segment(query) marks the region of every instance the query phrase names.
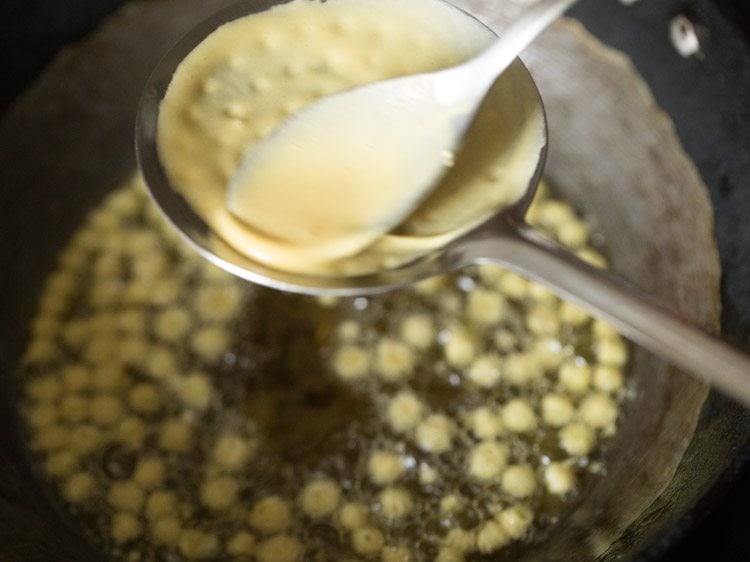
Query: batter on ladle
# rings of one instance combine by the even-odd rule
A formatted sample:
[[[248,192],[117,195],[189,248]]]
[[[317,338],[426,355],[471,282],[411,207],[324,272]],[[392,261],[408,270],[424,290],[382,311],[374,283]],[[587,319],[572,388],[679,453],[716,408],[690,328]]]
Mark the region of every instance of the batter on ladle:
[[[370,218],[397,206],[401,194],[409,191],[397,180],[408,175],[404,162],[395,162],[393,155],[408,138],[396,139],[393,154],[374,154],[370,162],[346,162],[345,146],[340,155],[352,170],[352,176],[342,175],[338,181],[321,181],[321,177],[298,177],[294,169],[301,156],[292,157],[283,177],[274,178],[260,191],[242,191],[242,184],[227,192],[247,151],[291,115],[323,96],[375,81],[454,66],[479,52],[492,39],[485,27],[449,5],[419,0],[405,5],[394,0],[330,0],[326,3],[298,0],[228,23],[211,34],[180,64],[160,109],[158,133],[159,154],[169,179],[224,242],[258,262],[284,271],[322,275],[363,273],[391,267],[434,249],[517,200],[525,191],[544,141],[542,112],[537,100],[507,102],[514,96],[510,79],[501,79],[492,90],[459,155],[445,155],[452,167],[438,187],[406,220],[383,234]],[[521,71],[516,65],[508,73]],[[356,188],[357,197],[348,196]]]

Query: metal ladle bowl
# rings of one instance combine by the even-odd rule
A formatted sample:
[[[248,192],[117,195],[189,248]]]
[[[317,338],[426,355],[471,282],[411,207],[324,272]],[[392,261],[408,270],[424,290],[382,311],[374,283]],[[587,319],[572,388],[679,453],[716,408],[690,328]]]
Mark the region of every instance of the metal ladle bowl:
[[[471,239],[474,231],[454,241],[439,251],[427,254],[403,266],[371,274],[348,277],[328,277],[297,274],[268,267],[239,252],[217,235],[205,221],[171,184],[160,161],[157,143],[157,125],[160,106],[177,67],[192,50],[221,25],[247,15],[259,13],[290,0],[250,0],[222,10],[192,29],[163,57],[150,76],[140,101],[136,124],[136,156],[150,194],[168,220],[184,238],[205,258],[234,275],[254,283],[283,291],[313,295],[350,296],[379,293],[398,288],[439,274],[458,269],[472,263],[462,257],[463,252],[455,252],[462,242]],[[543,109],[543,103],[535,82],[524,64],[518,59],[506,72],[513,82],[513,96],[506,96],[504,101],[514,106],[513,110],[520,114],[529,114],[527,99],[534,100],[534,107]],[[545,141],[524,196],[504,214],[516,221],[522,220],[534,196],[543,172],[546,158],[546,141],[548,137],[545,118],[543,135]],[[476,18],[451,4],[453,8],[470,18]],[[485,27],[489,35],[495,33]]]
[[[583,307],[596,316],[612,323],[627,337],[672,363],[702,378],[745,404],[750,406],[750,359],[718,339],[702,331],[669,310],[659,302],[608,273],[597,270],[535,231],[523,221],[542,174],[546,156],[546,146],[540,151],[537,165],[528,183],[528,190],[518,202],[467,233],[437,250],[403,266],[363,276],[335,278],[299,275],[278,271],[256,263],[221,241],[170,184],[159,161],[156,139],[156,130],[159,107],[176,68],[189,52],[220,25],[236,18],[259,12],[279,3],[266,1],[239,4],[217,14],[192,30],[163,58],[149,79],[142,97],[136,125],[136,148],[140,167],[154,200],[177,229],[203,256],[231,273],[255,283],[285,291],[319,295],[350,296],[388,291],[436,275],[480,263],[496,263],[548,286],[562,297]],[[533,98],[542,106],[540,94],[530,74],[519,60],[511,70],[518,102]]]

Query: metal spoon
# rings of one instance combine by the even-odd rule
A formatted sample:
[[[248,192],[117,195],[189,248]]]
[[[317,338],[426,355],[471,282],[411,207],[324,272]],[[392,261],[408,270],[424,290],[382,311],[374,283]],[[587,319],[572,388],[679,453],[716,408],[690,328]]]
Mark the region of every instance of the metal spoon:
[[[367,85],[326,97],[297,113],[248,151],[229,182],[226,199],[228,210],[249,225],[271,236],[303,245],[305,252],[320,251],[330,261],[354,255],[403,222],[435,188],[449,167],[488,91],[497,79],[530,43],[575,0],[541,0],[524,10],[489,48],[460,65],[435,72],[412,75]],[[362,195],[359,189],[336,189],[336,205],[307,205],[305,215],[284,219],[290,200],[304,200],[309,193],[326,200],[326,186],[342,186],[341,176],[347,177],[345,185],[355,185],[378,193],[378,204],[360,212]],[[350,210],[342,222],[342,209]],[[316,237],[310,240],[308,232],[316,232]]]
[[[339,278],[298,275],[274,270],[250,260],[214,236],[204,221],[171,186],[159,162],[156,144],[156,128],[159,106],[176,67],[191,50],[221,24],[252,13],[262,11],[277,2],[253,2],[233,6],[193,29],[158,65],[145,88],[136,124],[136,148],[139,164],[153,198],[178,231],[207,259],[226,270],[246,280],[280,290],[315,295],[351,296],[384,292],[474,264],[496,263],[546,285],[563,298],[579,305],[597,317],[610,322],[625,336],[673,364],[701,378],[750,407],[750,358],[713,336],[706,333],[668,309],[664,304],[612,275],[594,268],[534,230],[523,221],[541,176],[546,156],[546,148],[541,151],[535,172],[529,180],[527,193],[518,201],[468,233],[447,243],[439,249],[404,266],[364,276]],[[522,65],[516,86],[520,95],[541,101],[533,80]]]

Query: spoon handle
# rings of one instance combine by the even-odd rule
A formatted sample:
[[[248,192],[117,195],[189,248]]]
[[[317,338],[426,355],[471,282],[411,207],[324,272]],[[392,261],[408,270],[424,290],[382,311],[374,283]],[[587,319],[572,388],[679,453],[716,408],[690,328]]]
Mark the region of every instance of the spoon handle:
[[[750,408],[750,357],[717,338],[705,332],[666,307],[664,303],[611,275],[592,267],[525,224],[521,224],[512,232],[493,238],[476,241],[477,245],[468,251],[475,254],[478,262],[497,262],[530,278],[545,284],[561,296],[618,328],[623,335],[678,367],[697,376]]]
[[[477,77],[483,82],[482,89],[486,89],[515,59],[531,42],[570,7],[578,0],[538,0],[536,3],[524,9],[520,15],[507,27],[502,30],[499,37],[492,46],[466,64],[467,67],[471,66]]]

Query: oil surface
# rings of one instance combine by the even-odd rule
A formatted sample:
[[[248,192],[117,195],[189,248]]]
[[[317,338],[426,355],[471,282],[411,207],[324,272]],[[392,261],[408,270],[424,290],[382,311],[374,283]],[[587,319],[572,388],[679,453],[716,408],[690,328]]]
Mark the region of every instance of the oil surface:
[[[94,541],[116,557],[129,560],[389,560],[475,560],[539,536],[596,476],[606,472],[602,449],[616,429],[618,405],[626,394],[623,376],[628,351],[619,335],[541,288],[496,267],[475,268],[376,298],[320,300],[278,293],[242,283],[193,256],[160,221],[133,181],[95,210],[64,251],[41,299],[20,377],[30,453],[55,494]],[[568,205],[543,194],[530,213],[531,219],[594,263],[603,259],[590,244],[588,229]]]

